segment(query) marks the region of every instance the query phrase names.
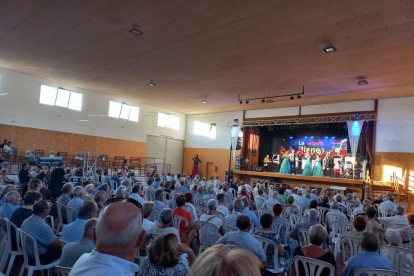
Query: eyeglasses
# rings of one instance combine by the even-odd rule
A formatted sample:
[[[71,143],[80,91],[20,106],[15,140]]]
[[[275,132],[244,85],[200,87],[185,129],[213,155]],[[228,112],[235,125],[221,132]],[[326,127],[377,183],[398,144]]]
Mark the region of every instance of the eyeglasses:
[[[123,202],[128,202],[134,204],[141,212],[142,214],[142,207],[141,202],[140,204],[137,200],[130,198],[110,198],[112,199],[108,199],[104,204],[104,207],[106,207],[113,203],[122,201]]]

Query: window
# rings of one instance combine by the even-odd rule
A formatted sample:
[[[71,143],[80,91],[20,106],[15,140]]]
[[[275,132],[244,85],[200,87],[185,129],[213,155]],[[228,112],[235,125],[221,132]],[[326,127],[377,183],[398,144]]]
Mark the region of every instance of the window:
[[[108,116],[111,117],[115,118],[119,118],[135,122],[138,122],[139,114],[139,108],[137,107],[132,106],[116,102],[110,101],[109,105],[109,109]]]
[[[157,126],[160,127],[170,128],[175,130],[179,130],[180,126],[180,117],[171,115],[170,114],[160,113],[159,111],[158,116]]]
[[[56,106],[66,108],[73,110],[81,111],[82,101],[82,94],[60,88],[57,88],[44,85],[41,85],[40,96],[39,103],[48,105],[52,106]]]
[[[195,123],[194,121],[194,134],[203,136],[208,137],[212,139],[216,139],[216,123],[207,124],[196,121]]]

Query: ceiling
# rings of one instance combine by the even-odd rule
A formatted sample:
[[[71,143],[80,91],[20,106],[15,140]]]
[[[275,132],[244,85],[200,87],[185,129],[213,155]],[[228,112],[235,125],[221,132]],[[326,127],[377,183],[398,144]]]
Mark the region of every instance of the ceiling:
[[[0,0],[0,67],[127,99],[187,114],[253,109],[414,95],[414,1],[404,0],[227,0]],[[249,105],[239,105],[238,94],[244,99],[301,92],[305,85],[305,95],[300,99],[279,98],[272,104],[251,101]],[[144,35],[136,36],[128,32],[135,23]],[[338,52],[324,53],[323,48],[331,43],[337,48]],[[359,76],[366,76],[369,84],[362,86],[357,84]],[[152,88],[146,84],[153,79],[158,86]],[[201,99],[207,99],[209,104],[202,104]]]

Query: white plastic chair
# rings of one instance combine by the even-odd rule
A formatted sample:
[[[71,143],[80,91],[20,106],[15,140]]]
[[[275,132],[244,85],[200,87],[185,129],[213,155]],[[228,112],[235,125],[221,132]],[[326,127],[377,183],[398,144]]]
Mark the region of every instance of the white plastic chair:
[[[271,227],[271,231],[276,233],[279,235],[279,239],[281,242],[283,247],[287,246],[288,244],[287,239],[288,241],[289,226],[288,224],[284,222],[278,221],[273,220]],[[285,236],[283,237],[281,237],[281,233],[284,228],[285,230]]]
[[[205,207],[200,206],[196,207],[196,213],[199,219],[203,214],[207,214],[208,212],[208,208],[206,207]]]
[[[157,222],[159,220],[160,214],[159,212],[153,212],[153,213],[150,220],[153,222]]]
[[[117,181],[113,180],[109,180],[110,188],[113,192],[114,191],[116,190]]]
[[[230,188],[230,190],[232,194],[234,199],[238,198],[237,197],[237,192],[234,188]]]
[[[260,219],[261,216],[266,213],[273,215],[273,212],[268,210],[269,209],[261,209],[261,208],[257,210],[254,210],[258,212],[255,212],[259,219]]]
[[[391,208],[383,207],[379,207],[378,210],[378,217],[388,217],[388,215],[389,213],[392,217],[394,214],[394,210]]]
[[[325,219],[326,215],[329,211],[329,208],[325,207],[321,207],[319,206],[318,205],[317,210],[319,213],[319,224],[325,224]]]
[[[10,244],[8,247],[9,250],[4,253],[6,253],[7,252],[10,257],[6,274],[6,276],[9,276],[12,267],[16,256],[20,256],[23,255],[23,251],[20,245],[20,237],[19,230],[16,225],[11,222],[7,219],[6,218],[7,232],[7,240],[11,241],[10,242]],[[12,250],[12,243],[11,230],[12,228],[15,233],[15,238],[17,247],[17,251]]]
[[[268,204],[264,204],[266,205],[266,209],[272,212],[273,212],[273,207],[275,204],[266,203]]]
[[[345,204],[347,208],[347,215],[350,216],[351,216],[351,213],[352,215],[354,208],[355,210],[355,203],[347,202],[345,202]]]
[[[405,235],[407,235],[409,242],[410,243],[406,244],[406,249],[413,250],[414,250],[414,233],[408,233]]]
[[[330,214],[326,214],[325,219],[325,223],[328,224],[328,225],[334,223],[332,222],[340,221],[345,222],[345,218],[341,216],[337,215]],[[347,219],[346,221],[348,221]]]
[[[290,218],[290,226],[292,230],[296,225],[297,225],[301,223],[307,222],[308,220],[309,219],[305,216],[299,215],[291,215]]]
[[[207,204],[210,199],[202,199],[202,206],[207,207]]]
[[[337,221],[335,221],[329,225],[330,229],[330,235],[332,239],[332,240],[335,244],[334,252],[335,260],[336,258],[340,248],[340,240],[342,235],[349,230],[351,230],[353,226],[351,223],[347,222]]]
[[[2,250],[0,250],[2,253],[0,261],[0,272],[3,271],[4,268],[8,257],[9,248],[11,247],[11,241],[7,232],[7,228],[6,221],[8,219],[4,219],[0,217],[0,225],[3,233],[4,241],[4,249]]]
[[[322,271],[326,268],[330,269],[329,270],[329,276],[334,276],[335,272],[335,268],[332,264],[315,259],[302,256],[294,256],[293,260],[295,264],[296,275],[299,275],[299,262],[300,263],[301,263],[306,275],[300,275],[301,276],[320,276]]]
[[[380,248],[380,255],[384,256],[391,260],[393,264],[395,269],[399,274],[401,276],[407,276],[414,275],[414,260],[413,262],[414,255],[414,251],[395,246],[385,245],[381,245]],[[404,272],[405,269],[406,271],[409,267],[409,272]]]
[[[66,210],[67,225],[68,224],[69,224],[76,220],[78,212],[77,210],[66,206],[65,210]]]
[[[58,266],[57,265],[54,269],[58,276],[68,276],[71,270],[71,268],[64,267]]]
[[[168,209],[169,208],[173,210],[174,208],[174,204],[170,201],[168,199],[165,205]]]
[[[356,255],[358,251],[360,251],[361,238],[348,236],[347,235],[343,235],[342,237],[341,235],[341,241],[342,255],[343,263],[346,265],[349,258]],[[346,259],[345,248],[345,241],[347,241],[348,242],[350,255],[348,259]]]
[[[295,206],[296,206],[298,210],[298,214],[301,215],[303,215],[305,211],[305,210],[310,209],[306,207],[308,206],[302,204],[296,203]]]
[[[59,261],[59,259],[56,260],[46,265],[42,265],[40,262],[37,242],[32,236],[27,233],[23,232],[25,231],[20,231],[21,243],[23,251],[24,261],[24,262],[21,268],[19,276],[23,275],[25,269],[29,270],[27,276],[32,276],[34,271],[37,270],[48,270],[48,276],[51,276],[51,268],[52,268],[58,265]],[[35,264],[34,266],[29,264],[29,257],[26,250],[27,238],[32,244],[35,257]]]
[[[205,221],[198,221],[196,224],[197,228],[199,232],[200,247],[199,248],[198,257],[202,252],[202,251],[210,247],[215,245],[216,243],[221,237],[219,230],[216,225]]]
[[[180,230],[180,226],[182,221],[183,222],[185,223],[185,227],[186,227],[190,224],[189,223],[186,218],[179,216],[175,216],[174,214],[173,221],[173,227],[177,229],[179,232]]]
[[[392,229],[396,230],[407,226],[408,225],[402,224],[390,223],[387,228],[388,229]]]
[[[201,198],[193,198],[193,205],[196,207],[201,206],[201,201],[202,203]]]
[[[300,243],[301,246],[305,246],[310,244],[309,229],[306,229],[298,228],[298,232]]]
[[[255,204],[257,209],[261,208],[263,205],[265,201],[266,200],[261,199],[263,198],[257,198],[259,199],[255,199]]]
[[[57,202],[57,208],[59,220],[59,223],[56,229],[55,234],[58,234],[61,229],[63,230],[63,228],[68,224],[64,224],[63,222],[62,209],[63,209],[66,215],[66,206],[63,204],[59,202]]]
[[[227,226],[223,225],[223,229],[224,233],[225,234],[229,232],[235,231],[236,233],[238,230],[238,228]]]
[[[216,211],[215,216],[221,219],[222,222],[224,222],[225,215],[219,211]]]
[[[273,259],[274,269],[266,268],[273,273],[279,273],[284,271],[283,268],[279,269],[277,263],[278,265],[278,247],[276,243],[268,239],[256,236],[253,237],[258,241],[259,241],[262,246],[267,257],[268,248],[271,246],[273,246],[274,250],[273,251],[274,253],[271,259]],[[266,260],[269,261],[269,260],[270,259]]]
[[[284,208],[283,209],[283,214],[285,218],[287,218],[292,215],[295,214],[296,210],[297,212],[298,210],[296,206],[288,206]]]
[[[68,243],[61,240],[60,241],[62,252],[64,248],[67,244]]]
[[[393,276],[399,276],[398,272],[389,270],[371,269],[360,269],[355,272],[354,276]]]

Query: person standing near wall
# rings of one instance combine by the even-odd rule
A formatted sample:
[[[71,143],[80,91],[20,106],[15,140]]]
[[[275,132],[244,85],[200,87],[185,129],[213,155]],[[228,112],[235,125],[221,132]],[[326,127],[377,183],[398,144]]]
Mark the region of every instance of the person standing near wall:
[[[199,175],[199,169],[198,164],[202,162],[201,161],[198,156],[198,152],[195,157],[196,158],[193,158],[194,163],[192,171],[192,176],[194,177],[198,175]]]

